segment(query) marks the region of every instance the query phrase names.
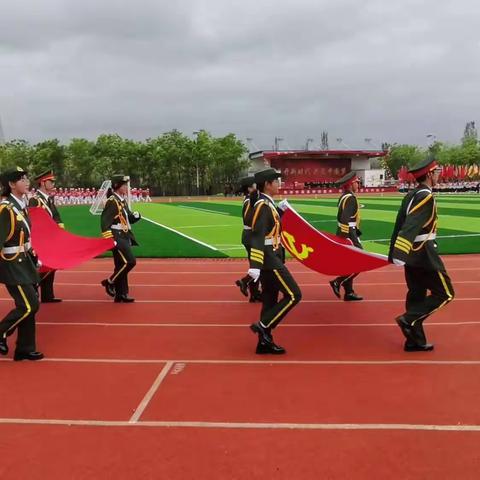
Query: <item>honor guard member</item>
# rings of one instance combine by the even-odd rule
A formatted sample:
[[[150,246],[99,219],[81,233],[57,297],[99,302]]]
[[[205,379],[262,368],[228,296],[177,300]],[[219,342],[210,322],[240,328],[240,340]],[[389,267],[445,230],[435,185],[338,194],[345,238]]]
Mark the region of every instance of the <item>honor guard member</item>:
[[[361,234],[359,229],[360,221],[360,214],[358,201],[355,195],[358,191],[359,185],[359,178],[353,170],[347,174],[336,183],[337,186],[342,188],[343,192],[338,202],[337,227],[336,235],[343,238],[349,238],[357,248],[363,248],[359,238]],[[334,293],[339,299],[341,296],[341,287],[345,289],[344,301],[359,301],[364,299],[355,293],[353,287],[353,280],[359,273],[353,273],[349,275],[339,277],[329,282]]]
[[[117,245],[113,248],[114,266],[114,271],[111,277],[100,282],[105,288],[108,295],[113,296],[116,303],[129,303],[134,302],[133,298],[129,297],[128,274],[136,265],[136,260],[131,247],[138,245],[131,229],[131,224],[135,223],[141,219],[139,212],[131,212],[126,201],[125,197],[128,191],[129,177],[122,175],[116,175],[111,179],[112,186],[107,193],[107,200],[101,216],[101,222],[102,236],[105,238],[113,238]]]
[[[36,350],[36,334],[35,315],[39,308],[39,303],[36,288],[39,278],[37,272],[37,260],[31,248],[30,237],[30,223],[24,199],[29,187],[29,182],[26,171],[18,166],[15,170],[6,171],[0,177],[3,188],[2,196],[6,198],[0,202],[0,283],[5,284],[7,290],[15,303],[15,308],[8,313],[0,323],[0,354],[7,355],[8,351],[7,337],[17,330],[17,341],[14,356],[14,361],[27,360],[41,360],[44,355]]]
[[[243,229],[241,241],[245,248],[247,253],[247,258],[250,259],[252,225],[254,206],[258,196],[254,177],[250,176],[242,179],[240,181],[241,190],[244,195],[243,208],[242,206]],[[248,274],[246,276],[236,281],[235,283],[239,288],[242,294],[247,297],[250,291],[250,302],[253,303],[257,301],[261,301],[261,294],[259,290],[259,281],[255,282]]]
[[[284,354],[286,349],[275,344],[272,335],[272,331],[293,307],[301,301],[301,290],[290,273],[284,263],[284,251],[280,241],[281,229],[280,214],[276,207],[272,197],[278,193],[280,173],[271,168],[256,173],[254,178],[259,192],[258,199],[255,204],[252,225],[249,275],[256,281],[260,280],[262,287],[262,307],[259,321],[251,325],[251,330],[258,335],[257,354]],[[281,291],[284,297],[279,301],[278,297]]]
[[[61,228],[64,228],[60,215],[54,201],[55,183],[55,177],[52,170],[44,172],[33,179],[38,183],[38,188],[33,196],[29,199],[29,207],[39,207],[45,210]],[[63,301],[60,299],[55,297],[53,288],[54,282],[55,272],[54,270],[43,273],[40,274],[40,289],[41,293],[40,297],[42,303],[57,303]]]
[[[431,189],[436,185],[441,170],[434,159],[429,158],[409,170],[418,182],[418,186],[404,197],[396,221],[390,244],[389,259],[395,264],[404,265],[406,282],[408,289],[406,300],[406,312],[395,319],[406,339],[404,350],[409,352],[414,351],[429,351],[435,347],[427,342],[423,327],[423,321],[431,314],[454,299],[454,290],[452,284],[437,250],[436,236],[437,220],[437,211],[436,202]],[[429,290],[431,295],[426,296]]]

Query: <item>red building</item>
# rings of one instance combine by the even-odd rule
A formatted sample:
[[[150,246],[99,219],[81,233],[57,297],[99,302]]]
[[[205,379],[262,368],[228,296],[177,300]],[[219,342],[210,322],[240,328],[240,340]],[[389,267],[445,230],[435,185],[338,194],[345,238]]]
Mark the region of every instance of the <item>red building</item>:
[[[282,174],[282,186],[284,190],[300,190],[313,185],[325,185],[336,181],[350,171],[355,169],[361,178],[365,176],[365,171],[371,170],[371,158],[385,157],[386,152],[380,151],[356,150],[319,150],[313,151],[299,150],[297,151],[264,151],[254,152],[249,155],[254,170],[270,167],[277,168]]]

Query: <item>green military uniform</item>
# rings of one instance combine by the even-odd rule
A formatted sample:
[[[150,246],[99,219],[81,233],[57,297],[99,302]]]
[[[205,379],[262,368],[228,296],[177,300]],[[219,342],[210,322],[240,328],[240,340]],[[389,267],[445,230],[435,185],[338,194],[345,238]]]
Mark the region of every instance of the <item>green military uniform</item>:
[[[391,239],[389,258],[393,263],[404,264],[406,281],[408,289],[406,301],[406,312],[396,319],[407,340],[405,346],[405,351],[432,350],[434,345],[427,344],[422,322],[432,313],[450,302],[454,297],[454,289],[445,267],[438,253],[436,240],[437,218],[437,210],[435,198],[430,187],[421,183],[416,188],[405,196],[400,207]],[[427,160],[409,171],[418,179],[435,169],[437,165],[435,161]],[[427,296],[427,290],[432,293]]]
[[[141,219],[139,214],[131,212],[125,199],[113,192],[107,200],[101,216],[101,224],[102,236],[105,238],[113,238],[117,244],[113,250],[114,263],[115,267],[112,275],[107,281],[115,286],[115,302],[129,302],[134,300],[127,296],[129,292],[128,279],[128,273],[136,266],[136,259],[131,247],[138,245],[134,235],[131,229],[131,224],[135,223]],[[128,182],[130,177],[122,176],[115,176],[112,180],[112,184],[115,185]],[[106,279],[101,284],[106,286]]]
[[[348,187],[354,182],[359,180],[356,173],[352,171],[347,174],[336,183],[340,187],[344,187],[345,191],[341,196],[338,202],[337,225],[336,235],[343,238],[349,238],[357,248],[363,248],[359,238],[361,234],[359,229],[360,223],[360,212],[358,200],[352,191]],[[353,273],[349,275],[338,277],[329,283],[330,284],[336,296],[340,299],[340,287],[344,288],[345,292],[344,301],[355,301],[362,300],[362,297],[355,294],[353,287],[353,280],[359,273]]]
[[[253,176],[241,179],[240,184],[245,194],[242,207],[243,230],[242,232],[241,241],[246,250],[248,259],[250,259],[252,228],[253,215],[254,213],[254,205],[258,197],[258,193],[255,189],[252,193],[248,193],[248,187],[251,187],[255,185],[255,181]],[[247,275],[235,282],[245,296],[248,296],[248,290],[250,293],[250,302],[253,303],[261,300],[261,294],[259,290],[259,282],[253,282],[251,276]]]
[[[39,280],[36,265],[37,260],[31,248],[30,237],[31,224],[25,204],[22,199],[17,198],[10,193],[8,182],[17,182],[27,173],[18,167],[17,170],[5,172],[1,177],[1,181],[8,195],[0,204],[0,283],[5,284],[7,290],[15,302],[15,308],[8,313],[0,323],[0,354],[6,355],[8,353],[7,338],[17,330],[17,341],[14,359],[19,360],[27,359],[36,360],[43,358],[43,354],[36,352],[36,338],[35,315],[39,308],[36,286]]]
[[[274,344],[271,332],[282,320],[293,307],[300,302],[302,295],[299,287],[284,263],[285,255],[281,242],[281,226],[280,215],[272,198],[264,193],[260,193],[254,207],[251,238],[250,263],[250,269],[260,269],[260,279],[262,287],[262,308],[259,322],[252,325],[251,329],[259,335],[259,342],[257,346],[257,353],[285,353],[284,349]],[[268,169],[255,174],[255,180],[258,186],[279,177],[279,173],[272,169]],[[284,297],[279,301],[278,296],[281,291]]]
[[[39,207],[44,209],[61,228],[65,228],[61,219],[60,214],[55,204],[54,197],[45,193],[39,189],[35,192],[34,196],[29,199],[29,207]],[[40,283],[41,299],[42,303],[53,303],[62,301],[54,296],[54,285],[55,271],[51,270],[40,274]],[[45,180],[54,180],[53,172],[47,171],[36,177],[35,179],[38,183]]]

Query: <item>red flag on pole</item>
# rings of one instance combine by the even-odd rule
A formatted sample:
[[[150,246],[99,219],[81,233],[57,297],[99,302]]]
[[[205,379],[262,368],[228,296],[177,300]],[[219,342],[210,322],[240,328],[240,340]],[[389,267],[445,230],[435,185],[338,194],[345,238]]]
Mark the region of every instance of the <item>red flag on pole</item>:
[[[29,214],[31,221],[31,238],[32,246],[41,262],[43,271],[52,270],[57,270],[73,268],[114,247],[114,239],[94,238],[84,237],[73,234],[59,227],[56,223],[44,209],[36,207],[37,208],[29,208]]]
[[[363,272],[383,267],[390,264],[386,256],[367,252],[353,246],[350,240],[338,237],[329,233],[318,231],[289,206],[282,216],[282,243],[292,256],[309,268],[322,274],[336,276]]]

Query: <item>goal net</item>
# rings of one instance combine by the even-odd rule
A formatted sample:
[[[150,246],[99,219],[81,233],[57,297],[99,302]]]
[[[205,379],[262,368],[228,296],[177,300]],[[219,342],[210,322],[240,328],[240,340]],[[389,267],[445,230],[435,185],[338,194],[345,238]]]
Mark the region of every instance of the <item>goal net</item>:
[[[96,196],[90,209],[90,213],[94,215],[99,215],[102,213],[105,203],[107,199],[107,193],[109,188],[111,188],[111,180],[105,180],[98,191]],[[132,199],[131,194],[130,182],[128,182],[127,203],[130,210],[131,208],[131,203]]]

